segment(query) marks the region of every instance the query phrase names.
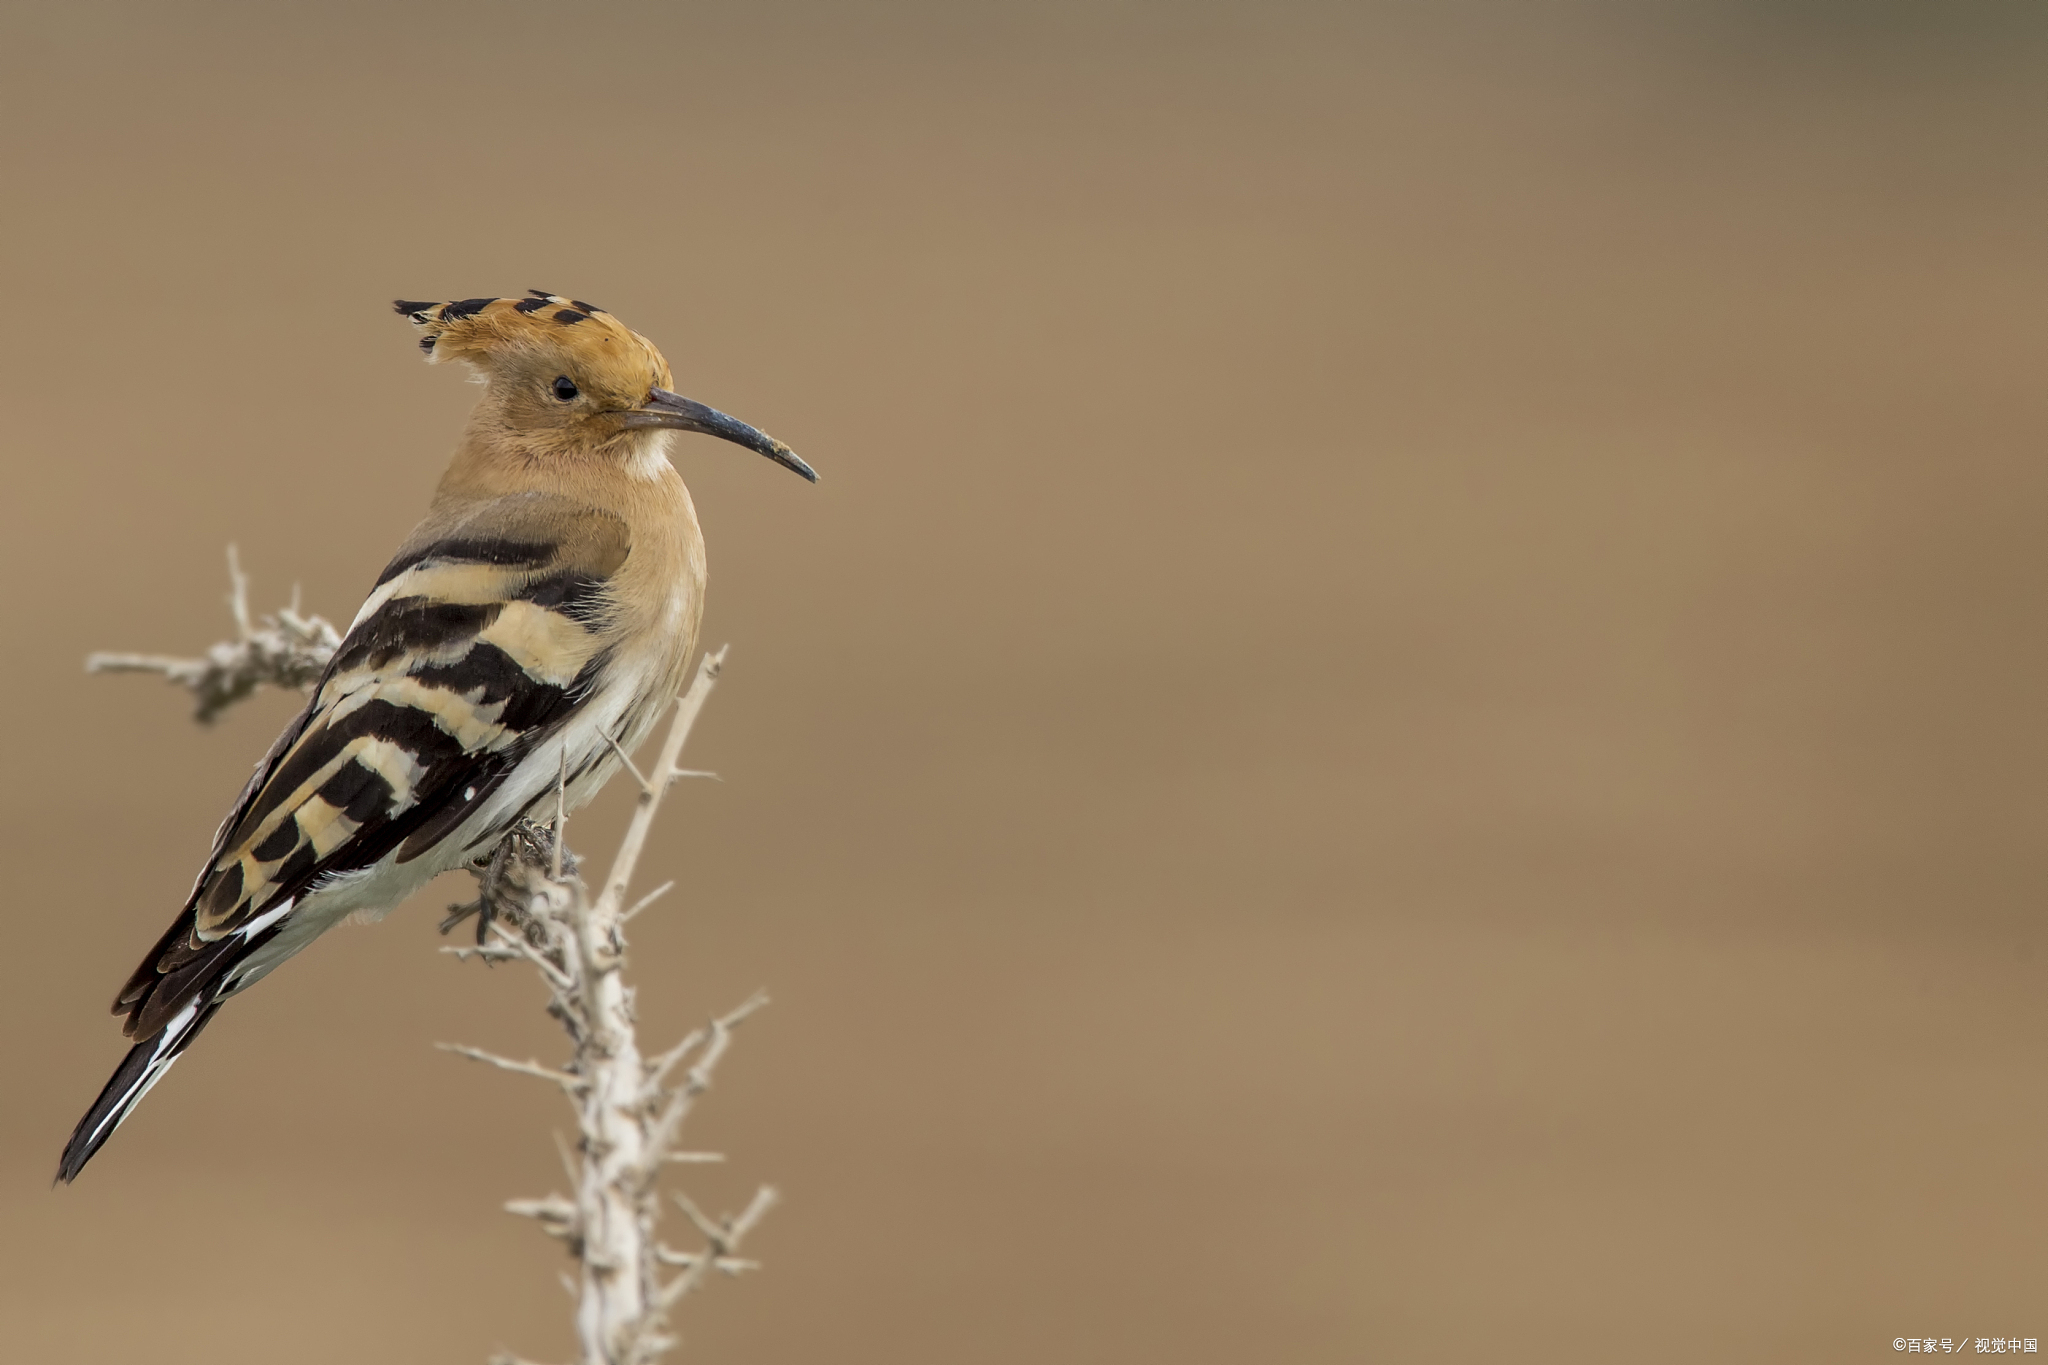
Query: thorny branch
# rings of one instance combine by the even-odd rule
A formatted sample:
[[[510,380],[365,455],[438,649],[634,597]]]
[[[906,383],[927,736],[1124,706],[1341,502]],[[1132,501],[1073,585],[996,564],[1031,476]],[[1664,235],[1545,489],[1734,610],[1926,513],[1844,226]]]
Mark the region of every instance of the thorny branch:
[[[546,1080],[562,1089],[577,1113],[579,1137],[572,1173],[575,1194],[511,1201],[507,1211],[535,1219],[545,1233],[563,1240],[579,1266],[577,1326],[585,1365],[648,1365],[674,1345],[666,1314],[713,1271],[734,1275],[755,1265],[737,1255],[742,1241],[776,1199],[764,1186],[740,1215],[713,1222],[680,1196],[675,1197],[705,1240],[699,1252],[677,1252],[658,1240],[661,1167],[716,1156],[677,1150],[682,1125],[729,1047],[735,1027],[767,1002],[760,994],[705,1025],[659,1056],[644,1058],[635,1035],[633,997],[621,978],[626,949],[624,923],[652,898],[628,906],[626,894],[655,816],[669,787],[686,773],[677,763],[692,726],[720,672],[723,650],[705,657],[690,688],[680,699],[650,777],[627,765],[641,788],[633,814],[599,894],[593,899],[573,860],[564,860],[558,829],[522,823],[477,869],[478,899],[450,908],[443,932],[477,916],[477,945],[444,949],[460,957],[532,961],[550,990],[549,1012],[569,1034],[573,1059],[560,1071],[463,1047],[452,1049],[498,1068]]]
[[[232,589],[227,600],[237,628],[237,639],[214,644],[201,659],[126,653],[93,653],[86,661],[87,672],[154,672],[191,691],[198,702],[195,719],[210,724],[232,704],[244,700],[264,685],[303,691],[313,685],[342,641],[334,626],[322,617],[299,615],[296,590],[292,604],[253,623],[247,604],[248,580],[240,567],[236,548],[230,545],[227,554]]]
[[[628,905],[626,895],[652,823],[670,786],[683,777],[716,776],[679,767],[680,751],[722,668],[724,649],[703,658],[647,777],[621,750],[619,756],[641,790],[626,833],[594,900],[561,836],[567,822],[558,804],[551,825],[522,821],[472,870],[478,880],[477,899],[451,907],[439,928],[445,934],[475,915],[476,945],[444,948],[457,958],[528,962],[551,993],[548,1009],[570,1038],[572,1059],[560,1070],[459,1045],[441,1047],[500,1069],[544,1080],[560,1089],[577,1111],[578,1142],[562,1156],[576,1193],[510,1201],[504,1207],[565,1242],[580,1272],[572,1284],[582,1365],[649,1365],[676,1345],[667,1313],[715,1272],[731,1276],[758,1266],[738,1255],[742,1243],[778,1198],[764,1185],[740,1214],[713,1220],[680,1193],[671,1196],[704,1241],[701,1251],[678,1251],[658,1240],[662,1166],[724,1161],[722,1154],[678,1149],[681,1128],[730,1045],[734,1029],[768,1002],[760,993],[653,1058],[642,1058],[635,1030],[634,994],[621,979],[628,949],[623,927],[673,886],[665,883]],[[209,722],[263,685],[310,690],[341,643],[334,626],[318,616],[300,616],[296,602],[256,624],[248,612],[246,579],[232,546],[228,552],[236,640],[215,644],[201,660],[134,654],[92,654],[86,664],[90,672],[156,672],[194,693],[199,721]],[[491,1365],[534,1365],[502,1352]]]

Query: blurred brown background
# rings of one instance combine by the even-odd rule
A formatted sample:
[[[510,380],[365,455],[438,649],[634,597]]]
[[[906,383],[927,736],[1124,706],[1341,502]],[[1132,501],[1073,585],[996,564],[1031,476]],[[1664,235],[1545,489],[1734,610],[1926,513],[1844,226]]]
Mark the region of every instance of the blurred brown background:
[[[723,1362],[1875,1361],[1901,1336],[2048,1335],[2043,884],[2048,852],[2044,335],[2048,10],[1998,6],[1762,1],[1658,5],[395,6],[9,6],[0,24],[4,620],[6,983],[0,994],[0,1360],[444,1363],[567,1352],[559,1251],[498,1204],[558,1186],[556,1097],[433,1051],[437,1039],[553,1055],[536,982],[438,957],[432,925],[455,880],[375,929],[344,929],[229,1010],[72,1190],[48,1189],[60,1143],[121,1052],[107,998],[177,907],[221,810],[292,705],[272,695],[205,733],[160,683],[80,674],[90,648],[195,650],[224,633],[222,546],[238,542],[265,608],[289,593],[343,621],[422,506],[473,396],[456,373],[426,370],[386,300],[550,288],[599,301],[665,346],[683,389],[786,438],[825,472],[819,489],[711,441],[682,451],[712,547],[708,639],[734,648],[694,756],[728,780],[686,788],[648,869],[688,890],[646,922],[635,957],[651,1039],[769,988],[696,1129],[733,1164],[687,1180],[715,1208],[769,1179],[788,1193],[754,1245],[768,1269],[688,1306],[688,1359]],[[607,851],[624,807],[615,789],[575,837]]]

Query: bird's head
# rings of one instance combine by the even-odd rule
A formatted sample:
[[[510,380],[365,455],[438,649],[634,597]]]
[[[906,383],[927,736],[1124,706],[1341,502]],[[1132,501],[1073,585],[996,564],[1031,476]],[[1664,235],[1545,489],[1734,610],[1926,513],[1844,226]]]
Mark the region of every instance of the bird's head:
[[[479,416],[498,436],[537,454],[637,449],[650,434],[671,430],[702,432],[744,446],[815,482],[817,473],[786,446],[745,423],[672,391],[670,367],[655,346],[605,311],[587,303],[535,290],[523,299],[485,297],[446,302],[396,301],[395,308],[421,331],[420,346],[430,361],[457,360],[468,364],[489,387]]]

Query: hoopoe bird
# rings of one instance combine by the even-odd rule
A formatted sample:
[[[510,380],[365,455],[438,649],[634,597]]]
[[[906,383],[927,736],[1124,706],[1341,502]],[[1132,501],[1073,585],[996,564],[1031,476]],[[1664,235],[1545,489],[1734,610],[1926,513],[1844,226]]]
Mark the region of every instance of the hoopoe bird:
[[[657,348],[599,307],[534,290],[529,297],[398,303],[430,361],[463,361],[486,387],[423,519],[379,576],[302,712],[280,735],[224,821],[182,912],[121,989],[113,1008],[134,1044],[70,1137],[58,1177],[71,1182],[230,997],[251,986],[347,916],[378,917],[438,875],[486,855],[520,818],[554,808],[559,783],[569,808],[592,798],[678,693],[697,639],[706,573],[705,549],[690,495],[668,457],[672,432],[700,432],[749,448],[814,482],[817,474],[786,446],[744,423],[671,391],[671,370]]]

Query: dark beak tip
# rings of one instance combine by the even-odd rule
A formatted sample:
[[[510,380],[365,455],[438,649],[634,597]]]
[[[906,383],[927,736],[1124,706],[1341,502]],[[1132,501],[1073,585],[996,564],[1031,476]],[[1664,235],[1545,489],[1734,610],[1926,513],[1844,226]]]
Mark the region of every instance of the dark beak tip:
[[[628,424],[659,426],[709,435],[752,450],[789,469],[815,484],[819,481],[817,473],[785,444],[724,413],[665,389],[654,388],[641,411],[628,414]]]

